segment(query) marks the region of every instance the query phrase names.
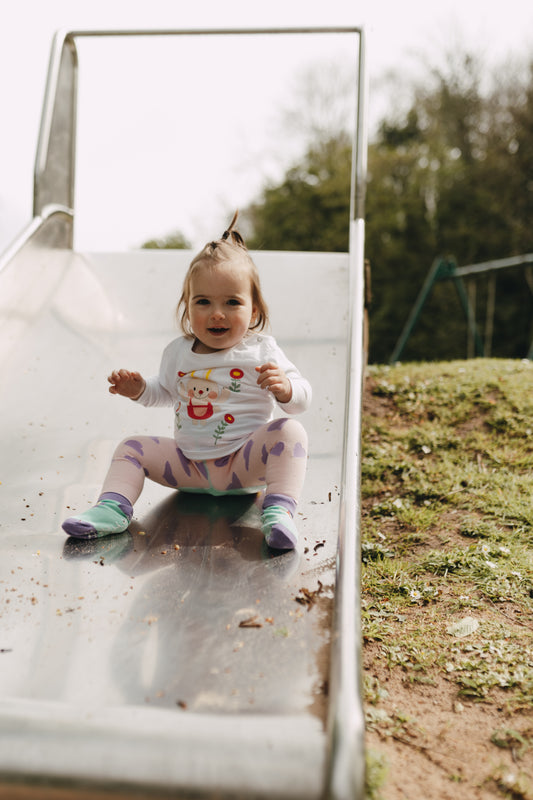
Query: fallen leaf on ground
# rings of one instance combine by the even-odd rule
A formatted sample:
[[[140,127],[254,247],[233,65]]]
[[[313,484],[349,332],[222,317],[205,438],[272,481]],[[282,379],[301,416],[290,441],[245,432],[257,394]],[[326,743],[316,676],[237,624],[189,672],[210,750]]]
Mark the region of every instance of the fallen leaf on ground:
[[[253,616],[239,622],[239,628],[258,628],[262,627],[262,623],[258,621],[257,615]]]

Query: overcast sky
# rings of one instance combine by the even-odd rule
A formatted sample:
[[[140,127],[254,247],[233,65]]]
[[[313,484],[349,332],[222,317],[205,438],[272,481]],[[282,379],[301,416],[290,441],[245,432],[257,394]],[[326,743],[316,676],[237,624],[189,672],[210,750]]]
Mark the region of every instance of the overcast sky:
[[[139,246],[145,239],[181,230],[197,245],[220,232],[209,228],[218,214],[226,214],[231,206],[247,203],[262,179],[275,171],[275,156],[290,156],[290,141],[277,134],[272,106],[287,101],[287,66],[298,68],[294,53],[285,53],[277,41],[256,52],[245,50],[231,69],[231,86],[218,84],[231,55],[215,49],[192,49],[180,76],[162,39],[151,52],[145,44],[121,50],[118,79],[111,41],[102,46],[92,40],[80,47],[80,107],[76,210],[76,246],[80,249],[116,250]],[[443,0],[435,4],[422,0],[375,0],[371,2],[295,0],[202,0],[194,4],[188,0],[46,0],[18,0],[0,11],[0,107],[2,115],[0,158],[0,251],[6,248],[31,218],[34,162],[51,41],[57,29],[113,29],[362,26],[367,34],[371,114],[380,114],[380,78],[390,70],[409,80],[424,54],[432,59],[455,45],[473,49],[493,64],[515,55],[533,55],[533,10],[530,0]],[[227,143],[217,103],[223,98],[226,107],[237,99],[247,112]],[[187,88],[194,85],[202,100],[198,111],[188,99]],[[303,43],[297,53],[303,67],[313,58]],[[151,70],[167,65],[165,81],[154,82]],[[229,160],[240,157],[238,175]],[[267,149],[259,149],[261,137],[266,137]]]

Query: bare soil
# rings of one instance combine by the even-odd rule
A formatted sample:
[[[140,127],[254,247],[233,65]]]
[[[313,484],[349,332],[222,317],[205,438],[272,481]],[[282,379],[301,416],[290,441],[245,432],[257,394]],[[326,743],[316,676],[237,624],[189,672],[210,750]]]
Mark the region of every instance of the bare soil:
[[[533,733],[533,719],[530,713],[510,714],[506,711],[504,694],[494,695],[492,703],[477,703],[457,697],[457,688],[443,677],[436,679],[432,685],[411,684],[399,668],[389,670],[380,658],[379,645],[371,644],[364,647],[364,668],[367,673],[378,678],[390,694],[382,706],[391,712],[402,710],[410,719],[399,731],[385,736],[374,730],[367,730],[367,749],[385,756],[387,764],[386,780],[379,791],[385,800],[484,800],[497,797],[529,800],[533,795],[527,787],[527,777],[523,790],[516,791],[520,778],[533,775],[533,751],[519,756],[516,748],[502,748],[492,743],[491,737],[495,731],[511,730],[527,737]]]

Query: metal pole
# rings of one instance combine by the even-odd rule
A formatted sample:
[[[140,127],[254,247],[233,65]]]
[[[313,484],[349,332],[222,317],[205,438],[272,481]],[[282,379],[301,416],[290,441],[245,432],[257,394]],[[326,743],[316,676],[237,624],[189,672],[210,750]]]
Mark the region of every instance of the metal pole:
[[[345,406],[345,440],[343,454],[342,487],[337,558],[337,567],[330,678],[330,702],[328,720],[329,753],[327,783],[324,796],[329,800],[363,800],[365,788],[364,720],[362,698],[360,608],[360,529],[361,425],[364,370],[364,207],[366,184],[366,155],[367,145],[366,104],[367,100],[364,37],[361,31],[359,42],[359,69],[356,130],[353,146],[350,239],[350,273],[349,286],[350,308],[346,399]]]
[[[493,271],[489,276],[487,287],[487,305],[485,331],[485,353],[486,357],[491,357],[492,349],[492,342],[494,326],[495,300],[496,277]]]
[[[441,258],[436,258],[433,263],[428,273],[417,298],[411,309],[409,316],[399,337],[390,358],[390,363],[394,363],[400,359],[409,338],[413,330],[417,323],[423,307],[432,289],[434,284],[442,273],[447,267],[447,262]]]
[[[74,40],[67,34],[60,32],[54,37],[52,46],[35,162],[34,179],[34,216],[40,216],[48,204],[60,205],[73,210],[74,203],[75,157],[76,132],[78,58]],[[72,247],[71,241],[64,246]]]

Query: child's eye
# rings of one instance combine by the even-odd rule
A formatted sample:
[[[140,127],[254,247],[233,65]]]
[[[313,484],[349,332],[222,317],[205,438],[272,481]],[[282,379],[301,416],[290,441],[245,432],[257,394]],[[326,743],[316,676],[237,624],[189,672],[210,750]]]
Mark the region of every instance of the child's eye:
[[[239,300],[234,298],[228,300],[228,305],[237,306],[238,306],[241,304]]]
[[[209,303],[208,299],[206,298],[198,298],[196,302],[197,305],[208,305]]]

